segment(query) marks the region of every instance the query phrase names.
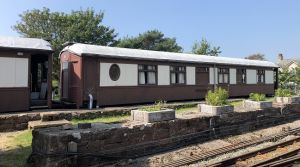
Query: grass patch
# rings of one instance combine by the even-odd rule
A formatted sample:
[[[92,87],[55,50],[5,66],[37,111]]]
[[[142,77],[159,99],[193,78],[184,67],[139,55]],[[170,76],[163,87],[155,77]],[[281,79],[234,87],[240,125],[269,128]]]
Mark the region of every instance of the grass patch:
[[[117,116],[108,116],[102,117],[91,119],[75,119],[71,120],[72,125],[73,124],[84,123],[94,123],[98,122],[105,123],[115,123],[124,121],[129,119],[130,116],[128,115],[119,115]]]
[[[241,106],[243,103],[243,101],[241,100],[237,101],[233,101],[229,103],[229,105],[236,106]]]
[[[16,134],[7,136],[8,137],[1,138],[2,142],[5,142],[6,147],[10,149],[9,150],[1,152],[0,153],[0,166],[15,167],[19,167],[28,166],[26,163],[29,156],[31,152],[32,134],[31,130],[27,130]]]
[[[176,109],[175,112],[178,114],[186,112],[198,112],[198,110],[197,106],[192,106],[194,107],[185,107]]]

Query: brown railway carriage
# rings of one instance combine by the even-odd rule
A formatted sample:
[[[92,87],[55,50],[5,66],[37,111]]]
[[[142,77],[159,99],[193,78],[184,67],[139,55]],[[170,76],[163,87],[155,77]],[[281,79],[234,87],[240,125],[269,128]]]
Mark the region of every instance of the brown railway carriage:
[[[52,55],[53,52],[48,42],[41,39],[9,37],[0,37],[0,108],[0,112],[21,111],[27,111],[32,107],[41,106],[51,108],[51,95],[51,91]]]
[[[61,62],[61,91],[62,99],[68,101],[75,102],[78,107],[82,107],[89,99],[89,94],[93,95],[94,104],[98,106],[105,106],[125,104],[132,104],[153,102],[157,100],[173,101],[186,100],[203,99],[208,90],[218,87],[222,87],[228,90],[231,97],[246,96],[253,92],[257,92],[272,95],[277,84],[277,65],[271,62],[221,57],[217,57],[179,53],[162,52],[101,46],[82,44],[76,43],[65,47],[60,56]]]

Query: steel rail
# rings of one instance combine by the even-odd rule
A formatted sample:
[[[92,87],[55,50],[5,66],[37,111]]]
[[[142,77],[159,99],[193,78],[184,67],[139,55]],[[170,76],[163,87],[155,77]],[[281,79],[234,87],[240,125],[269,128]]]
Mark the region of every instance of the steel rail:
[[[178,166],[187,165],[211,158],[213,158],[219,155],[223,154],[237,150],[254,145],[255,145],[268,141],[274,140],[285,137],[286,136],[300,132],[300,128],[294,128],[296,129],[292,129],[286,132],[283,132],[279,134],[274,135],[261,138],[260,139],[243,141],[236,144],[231,145],[216,149],[198,154],[194,156],[190,157],[188,157],[167,163],[166,164],[158,165],[160,167],[174,167]]]

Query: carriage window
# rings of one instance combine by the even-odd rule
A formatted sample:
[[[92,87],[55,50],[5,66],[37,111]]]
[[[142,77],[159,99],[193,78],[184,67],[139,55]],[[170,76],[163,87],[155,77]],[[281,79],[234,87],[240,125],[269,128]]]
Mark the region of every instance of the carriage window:
[[[257,70],[257,83],[264,83],[265,81],[265,71],[263,70]]]
[[[109,74],[112,81],[117,81],[119,79],[120,75],[120,68],[117,64],[113,64],[113,66],[112,64],[109,70]]]
[[[237,69],[237,74],[236,79],[237,77],[237,83],[240,84],[245,84],[246,82],[246,69]]]
[[[185,79],[186,81],[186,70],[184,66],[170,66],[171,83],[172,84],[184,84],[186,83]]]
[[[228,83],[229,79],[229,69],[227,68],[219,68],[218,71],[218,83],[222,84],[223,83]]]
[[[138,65],[138,72],[139,84],[142,85],[153,85],[157,83],[157,78],[156,80],[157,73],[157,69],[155,65]]]

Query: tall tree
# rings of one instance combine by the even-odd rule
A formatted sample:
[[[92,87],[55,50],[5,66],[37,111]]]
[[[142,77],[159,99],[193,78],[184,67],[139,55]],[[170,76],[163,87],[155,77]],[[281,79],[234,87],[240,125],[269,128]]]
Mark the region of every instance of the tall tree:
[[[266,60],[265,55],[260,53],[256,53],[256,54],[249,55],[248,57],[245,57],[245,59],[256,60],[263,60],[261,61]]]
[[[295,71],[291,71],[287,68],[282,68],[284,69],[279,70],[279,74],[278,78],[280,87],[285,88],[289,82],[290,83],[297,81],[296,80],[296,76],[297,78]]]
[[[202,42],[195,42],[192,48],[192,53],[201,55],[218,56],[221,52],[220,48],[219,46],[215,47],[211,46],[211,45],[207,40],[203,38],[201,41]]]
[[[68,41],[74,42],[87,43],[97,44],[102,45],[113,45],[117,42],[115,39],[117,35],[113,29],[109,27],[102,25],[102,21],[104,16],[104,12],[96,12],[92,9],[73,11],[68,14],[61,12],[52,12],[47,8],[43,8],[42,10],[36,9],[28,10],[18,16],[22,19],[12,28],[20,34],[25,37],[38,38],[42,38],[50,42],[54,51],[54,57],[53,76],[54,80],[59,78],[59,62],[58,57],[59,53],[62,49],[62,44]]]
[[[141,49],[150,50],[161,51],[176,52],[180,52],[182,51],[182,47],[180,47],[177,43],[175,38],[171,38],[167,37],[161,32],[157,30],[150,30],[138,35],[137,37],[128,37],[121,39],[117,45],[119,47],[128,48]]]

